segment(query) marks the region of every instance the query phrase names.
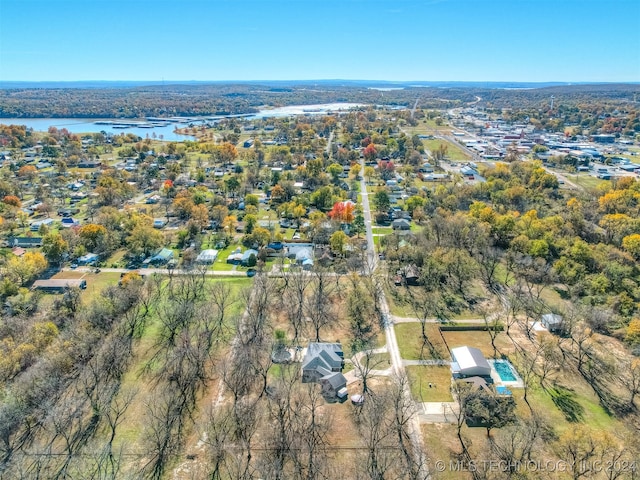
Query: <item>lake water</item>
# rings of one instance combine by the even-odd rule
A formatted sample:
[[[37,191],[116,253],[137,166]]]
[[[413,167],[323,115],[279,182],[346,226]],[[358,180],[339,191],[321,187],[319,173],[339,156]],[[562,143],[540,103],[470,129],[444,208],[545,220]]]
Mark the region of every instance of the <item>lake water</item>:
[[[347,111],[356,108],[365,106],[364,104],[352,103],[331,103],[327,104],[303,105],[294,105],[283,107],[267,109],[262,109],[256,114],[247,118],[258,118],[281,117],[300,115],[321,115],[334,112]]]
[[[164,126],[160,126],[152,128],[129,127],[125,128],[115,128],[111,125],[96,124],[95,121],[132,122],[136,121],[143,124],[144,120],[126,119],[93,119],[71,118],[39,118],[35,119],[15,118],[0,118],[0,123],[7,125],[10,124],[23,125],[36,131],[47,131],[49,127],[53,126],[59,129],[66,128],[69,132],[77,134],[104,132],[113,134],[128,133],[132,133],[144,139],[148,136],[152,139],[154,132],[158,140],[162,134],[162,139],[166,141],[180,141],[192,139],[193,137],[174,133],[175,126],[182,127],[185,125],[171,123]]]
[[[176,134],[173,129],[186,126],[189,122],[198,123],[202,121],[219,119],[224,117],[208,116],[206,117],[192,117],[180,123],[169,123],[165,125],[146,128],[131,126],[124,128],[116,128],[112,125],[106,124],[96,124],[97,121],[103,121],[131,123],[146,123],[145,119],[94,119],[72,118],[38,118],[34,119],[18,118],[0,118],[0,123],[7,125],[12,124],[23,125],[36,131],[47,131],[49,127],[53,126],[59,129],[65,128],[70,132],[75,134],[105,132],[114,134],[127,133],[132,133],[142,138],[155,138],[167,141],[180,141],[192,139],[194,137]],[[257,119],[273,117],[282,117],[298,115],[319,115],[334,112],[344,111],[362,106],[362,104],[348,103],[334,103],[330,104],[304,105],[295,105],[284,107],[263,109],[254,115],[245,117],[251,119]]]

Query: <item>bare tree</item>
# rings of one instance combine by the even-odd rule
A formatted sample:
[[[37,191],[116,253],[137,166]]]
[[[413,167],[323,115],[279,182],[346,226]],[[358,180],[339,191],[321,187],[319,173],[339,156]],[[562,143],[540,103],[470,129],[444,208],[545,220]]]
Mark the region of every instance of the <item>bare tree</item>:
[[[286,275],[287,279],[287,285],[283,299],[283,304],[286,316],[294,332],[293,342],[297,343],[305,324],[305,308],[306,293],[311,280],[310,275],[305,272],[299,272]]]
[[[456,434],[461,448],[461,452],[460,456],[465,465],[470,465],[472,461],[472,458],[469,451],[470,442],[463,437],[462,430],[466,420],[464,400],[468,395],[471,388],[471,384],[460,382],[455,382],[452,391],[455,402],[455,406],[450,413],[454,415],[456,427]],[[475,472],[471,471],[475,479],[476,477]]]
[[[539,357],[540,349],[535,349],[533,353],[523,348],[520,348],[516,350],[515,358],[518,365],[518,371],[523,381],[523,388],[524,392],[523,399],[529,408],[533,413],[533,409],[527,397],[530,387],[536,376],[536,363]]]
[[[502,462],[509,467],[509,472],[516,475],[518,474],[518,465],[524,465],[534,457],[538,449],[551,440],[554,436],[551,426],[546,423],[542,417],[532,412],[532,415],[523,419],[519,420],[517,424],[503,427],[490,443],[491,452]]]
[[[633,359],[622,364],[620,370],[620,378],[623,384],[629,393],[629,404],[632,409],[638,409],[634,403],[636,395],[640,394],[640,359]]]
[[[499,264],[500,265],[502,257],[500,250],[494,247],[487,246],[483,246],[475,257],[477,259],[480,275],[485,286],[489,291],[496,292],[498,291],[500,286],[496,280],[496,275]]]
[[[425,461],[424,456],[412,438],[411,424],[416,414],[415,405],[410,396],[410,387],[406,375],[395,376],[389,392],[391,409],[393,416],[390,427],[393,431],[396,438],[395,441],[401,453],[401,457],[403,464],[403,472],[402,477],[417,480],[421,480],[425,477],[424,473],[425,469]]]
[[[362,383],[362,391],[363,395],[371,393],[369,382],[374,375],[375,371],[379,367],[383,366],[387,368],[390,366],[389,363],[384,361],[380,355],[376,355],[372,350],[368,349],[360,352],[356,352],[352,359],[353,364],[357,377],[361,379]]]
[[[156,480],[161,479],[166,469],[168,461],[178,453],[182,438],[184,426],[180,398],[167,388],[161,392],[157,392],[146,405],[147,415],[147,420],[144,437],[147,445],[147,462],[142,469],[142,473],[149,478]]]
[[[258,344],[262,343],[269,332],[270,324],[270,312],[274,299],[273,297],[276,290],[275,281],[266,275],[257,275],[254,279],[253,289],[243,291],[242,298],[247,306],[239,334],[241,335],[245,343],[252,342]]]
[[[311,282],[311,294],[306,298],[305,307],[305,311],[313,326],[316,343],[321,341],[321,330],[325,327],[335,322],[336,318],[335,311],[331,302],[331,298],[337,288],[331,277],[323,270],[317,270],[312,273]]]
[[[126,391],[121,391],[118,397],[114,398],[105,413],[104,417],[106,421],[108,434],[101,458],[102,460],[99,464],[101,469],[103,469],[107,477],[115,478],[120,470],[121,462],[121,451],[114,454],[113,445],[116,437],[117,429],[124,419],[124,415],[131,404],[136,394],[136,390],[128,390]]]
[[[490,338],[491,343],[493,350],[493,357],[497,359],[497,351],[496,340],[502,328],[500,316],[495,314],[489,314],[485,309],[481,309],[479,313],[480,313],[484,321],[485,326]]]
[[[295,478],[302,480],[313,480],[328,477],[328,460],[326,448],[329,442],[327,436],[332,424],[332,418],[329,410],[322,407],[325,403],[317,386],[313,384],[306,384],[293,398],[292,411],[293,415],[292,424],[292,458],[295,468]]]
[[[209,464],[208,475],[212,480],[220,480],[224,478],[232,477],[230,470],[233,464],[232,459],[237,455],[233,448],[233,414],[228,408],[216,408],[213,406],[208,409],[208,416],[204,431],[205,442],[207,446],[208,460]]]
[[[292,434],[293,430],[293,407],[292,403],[294,390],[298,379],[297,368],[284,368],[270,389],[267,399],[267,411],[269,422],[269,435],[267,441],[268,447],[260,469],[263,474],[269,478],[282,479],[287,477],[287,465],[291,459],[291,447],[293,440]]]

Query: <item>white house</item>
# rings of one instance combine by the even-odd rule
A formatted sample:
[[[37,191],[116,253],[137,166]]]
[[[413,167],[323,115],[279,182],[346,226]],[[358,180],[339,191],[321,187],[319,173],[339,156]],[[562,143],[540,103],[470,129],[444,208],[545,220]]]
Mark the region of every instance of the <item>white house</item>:
[[[563,317],[559,315],[551,313],[542,315],[541,320],[542,325],[550,332],[553,332],[562,330],[563,324]]]
[[[457,377],[482,376],[490,376],[491,368],[484,356],[479,349],[473,347],[463,346],[451,349],[452,362],[451,365],[452,374]]]
[[[218,250],[212,249],[206,249],[199,253],[196,259],[196,262],[202,264],[213,264],[218,256]]]

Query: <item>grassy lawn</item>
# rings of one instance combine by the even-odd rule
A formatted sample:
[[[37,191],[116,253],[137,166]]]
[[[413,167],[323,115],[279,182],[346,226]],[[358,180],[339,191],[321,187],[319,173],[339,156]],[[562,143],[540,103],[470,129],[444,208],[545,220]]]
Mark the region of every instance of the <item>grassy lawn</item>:
[[[449,366],[407,366],[406,369],[411,388],[412,395],[416,401],[423,402],[449,402],[453,401],[450,388],[451,384],[451,371]]]
[[[449,357],[447,350],[439,331],[439,326],[434,323],[426,324],[426,335],[431,345],[422,341],[421,324],[417,323],[402,323],[394,326],[401,357],[408,360],[433,359],[448,359]]]
[[[423,143],[428,150],[433,151],[437,150],[443,143],[447,148],[446,159],[456,162],[459,161],[467,161],[471,158],[463,150],[453,143],[443,140],[433,139],[435,140],[423,140]]]
[[[374,369],[379,370],[384,370],[390,366],[390,354],[386,352],[384,353],[377,353],[371,356],[371,365],[375,365]]]
[[[56,279],[85,279],[87,282],[87,288],[81,291],[81,296],[84,301],[89,301],[90,299],[98,297],[100,294],[107,286],[116,285],[120,278],[120,273],[102,272],[97,274],[92,272],[92,273],[71,271],[72,272],[66,271],[58,273],[51,278]]]
[[[567,307],[568,304],[569,303],[562,299],[560,295],[555,289],[551,288],[545,288],[542,292],[540,297],[549,307],[559,309],[563,309]]]
[[[460,452],[460,446],[456,434],[456,426],[449,424],[421,424],[421,431],[424,442],[425,451],[427,451],[429,472],[436,472],[432,477],[437,480],[468,480],[472,478],[471,473],[460,471],[453,471],[448,468],[441,472],[436,467],[436,462],[445,462],[441,465],[449,466],[449,462],[454,458],[451,454]]]
[[[460,320],[471,320],[481,318],[480,314],[478,312],[470,310],[471,309],[464,309],[458,314],[454,314],[450,316],[450,319],[455,322],[455,321]]]
[[[343,368],[342,373],[345,374],[350,371],[354,369],[353,363],[350,361],[346,361]]]
[[[223,249],[219,251],[217,258],[213,265],[213,270],[222,271],[230,271],[234,269],[235,265],[226,263],[228,257],[234,250],[241,245],[235,243],[231,243],[230,245]]]
[[[493,348],[491,347],[491,343],[489,333],[484,331],[444,331],[442,333],[446,341],[449,348],[453,348],[463,346],[468,346],[478,348],[486,358],[493,358]],[[499,334],[497,340],[506,334]]]
[[[403,287],[390,286],[387,288],[385,288],[386,299],[389,306],[390,312],[393,315],[401,317],[414,317],[415,315],[414,311],[409,305],[402,302],[398,299],[392,294],[391,289],[401,288]],[[374,237],[374,244],[376,239],[380,237]]]
[[[213,266],[213,270],[218,271],[232,271],[236,270],[239,266],[237,265],[226,263],[226,259],[225,261],[219,259],[215,262]]]
[[[612,182],[609,180],[605,180],[599,179],[590,175],[586,173],[581,173],[577,174],[564,174],[569,180],[574,182],[576,185],[584,187],[588,189],[593,189],[597,188],[601,184],[606,184]]]
[[[375,234],[385,234],[383,235],[392,234],[394,230],[390,227],[372,227],[372,233]]]
[[[437,125],[434,119],[430,119],[424,118],[415,126],[411,126],[407,125],[404,129],[411,135],[429,135],[435,133],[434,130],[438,131],[440,133],[452,130],[449,126],[443,123],[442,125]],[[426,140],[422,138],[423,142]]]
[[[596,430],[607,431],[611,433],[623,430],[620,421],[609,415],[598,402],[597,398],[591,393],[582,391],[581,387],[574,390],[575,395],[574,400],[583,407],[583,415],[581,423],[587,425]],[[536,386],[529,389],[527,398],[536,412],[544,412],[544,417],[555,429],[558,434],[562,434],[566,430],[571,427],[572,423],[567,421],[563,413],[558,409],[549,393],[540,387]],[[512,393],[516,401],[518,414],[522,416],[529,416],[529,409],[523,398],[525,392],[521,389],[512,389]]]
[[[124,248],[113,253],[104,263],[105,267],[110,267],[117,268],[126,265],[124,258],[127,252]]]

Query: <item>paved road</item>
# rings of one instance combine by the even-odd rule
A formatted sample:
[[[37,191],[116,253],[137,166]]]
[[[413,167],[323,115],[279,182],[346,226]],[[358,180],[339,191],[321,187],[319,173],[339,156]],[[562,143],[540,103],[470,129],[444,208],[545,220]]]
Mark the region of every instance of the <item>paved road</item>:
[[[326,150],[327,155],[330,160],[332,159],[332,153],[331,148],[334,137],[334,131],[332,130],[328,139]]]
[[[440,324],[443,323],[440,319],[434,318],[429,318],[422,320],[416,317],[402,317],[391,315],[391,320],[395,323],[436,323]],[[453,320],[454,323],[465,323],[484,324],[485,320],[482,318],[476,318],[472,319],[465,319]],[[488,321],[492,322],[495,316],[489,316]]]
[[[399,350],[392,318],[384,291],[380,286],[379,296],[380,302],[379,306],[385,330],[386,346],[390,355],[391,371],[400,378],[406,376],[404,365]],[[371,210],[364,175],[361,175],[361,193],[363,209],[363,214],[365,221],[367,244],[367,259],[373,273],[378,263],[378,259],[373,241]],[[409,425],[409,435],[411,439],[415,455],[420,461],[420,478],[429,479],[429,474],[424,456],[424,446],[421,431],[419,413],[411,418]],[[405,382],[404,396],[410,406],[411,404],[415,412],[420,412],[413,399],[408,382]],[[364,174],[364,159],[361,159],[361,170]]]
[[[369,196],[367,189],[364,173],[365,166],[364,159],[361,159],[361,175],[360,186],[363,210],[363,214],[366,228],[367,252],[367,261],[372,273],[377,266],[378,258],[375,249],[372,230],[372,219],[370,207]]]
[[[142,275],[150,275],[155,273],[163,275],[169,275],[170,273],[174,275],[190,275],[198,272],[193,270],[173,269],[173,270],[158,268],[142,268],[133,270],[124,268],[99,268],[101,273],[126,273],[134,271],[139,273]],[[248,275],[243,271],[221,271],[207,270],[203,273],[208,276],[228,276],[245,277]],[[63,268],[62,271],[73,271],[85,273],[90,273],[94,271],[96,267],[79,267],[74,269],[68,268]]]

